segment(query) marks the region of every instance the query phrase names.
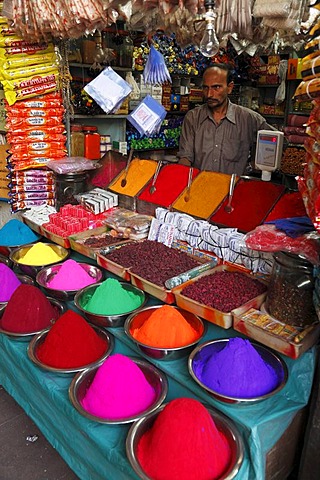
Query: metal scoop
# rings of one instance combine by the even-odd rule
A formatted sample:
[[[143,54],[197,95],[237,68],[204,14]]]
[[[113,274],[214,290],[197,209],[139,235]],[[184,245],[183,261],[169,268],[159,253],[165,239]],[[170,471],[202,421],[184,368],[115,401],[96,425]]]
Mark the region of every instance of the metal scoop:
[[[150,194],[153,194],[156,190],[155,184],[159,173],[162,165],[162,161],[159,161],[156,168],[155,173],[153,178],[152,183],[149,189]]]
[[[189,201],[190,197],[190,192],[192,180],[193,174],[193,167],[190,167],[189,172],[187,187],[187,189],[184,197],[184,201],[187,202]]]
[[[234,209],[234,207],[232,207],[232,202],[235,184],[236,182],[236,177],[237,177],[235,173],[234,172],[231,176],[230,180],[229,189],[228,202],[226,206],[225,205],[225,210],[227,213],[231,213]]]
[[[121,181],[121,186],[122,188],[126,186],[127,182],[127,179],[126,179],[128,172],[131,161],[133,154],[134,149],[130,149],[130,150],[127,162],[123,179]]]

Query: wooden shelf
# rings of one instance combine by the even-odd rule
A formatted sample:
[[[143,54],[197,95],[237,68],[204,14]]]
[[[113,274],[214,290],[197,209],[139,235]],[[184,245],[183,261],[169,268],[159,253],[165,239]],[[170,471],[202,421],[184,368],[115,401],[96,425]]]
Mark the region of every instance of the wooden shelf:
[[[260,115],[263,115],[261,116],[271,118],[284,119],[285,117],[285,115],[280,115],[268,114],[260,113]]]
[[[106,65],[102,65],[101,68],[101,70],[108,67],[109,66],[111,66],[112,69],[116,71],[121,71],[125,72],[132,71],[132,68],[116,66]],[[69,65],[69,67],[82,68],[87,68],[85,69],[92,68],[93,64],[78,63],[74,62],[70,62]],[[97,70],[99,70],[98,68]]]
[[[256,87],[254,88],[277,88],[281,85],[279,84],[256,84]]]
[[[290,115],[294,115],[309,116],[311,112],[311,110],[309,111],[304,111],[306,112],[300,111],[290,111],[289,113]]]
[[[75,119],[107,119],[105,120],[112,119],[126,119],[128,115],[127,114],[123,115],[119,114],[120,115],[114,114],[110,114],[90,115],[75,114],[73,117]]]

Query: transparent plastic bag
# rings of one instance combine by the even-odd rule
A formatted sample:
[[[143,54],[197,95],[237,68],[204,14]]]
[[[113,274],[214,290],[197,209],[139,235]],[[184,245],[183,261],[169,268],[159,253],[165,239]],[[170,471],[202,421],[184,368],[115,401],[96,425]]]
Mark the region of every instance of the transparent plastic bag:
[[[50,169],[59,174],[74,173],[89,170],[93,170],[99,168],[100,164],[96,161],[90,160],[84,157],[69,157],[55,160],[51,160],[45,165]]]
[[[258,226],[258,227],[245,235],[244,240],[247,247],[251,249],[266,252],[277,252],[282,251],[297,254],[302,256],[314,265],[319,265],[319,241],[318,234],[314,232],[303,235],[296,238],[292,238],[288,236],[283,232],[277,229],[275,225],[266,224]]]

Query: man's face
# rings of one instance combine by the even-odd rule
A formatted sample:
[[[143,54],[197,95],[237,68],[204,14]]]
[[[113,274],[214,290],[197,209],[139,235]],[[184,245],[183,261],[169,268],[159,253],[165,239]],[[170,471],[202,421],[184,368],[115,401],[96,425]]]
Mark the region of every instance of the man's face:
[[[233,81],[227,84],[227,72],[218,68],[213,68],[208,70],[205,74],[203,78],[203,92],[204,98],[210,110],[214,110],[223,105],[226,104],[228,96],[232,91],[234,85]]]

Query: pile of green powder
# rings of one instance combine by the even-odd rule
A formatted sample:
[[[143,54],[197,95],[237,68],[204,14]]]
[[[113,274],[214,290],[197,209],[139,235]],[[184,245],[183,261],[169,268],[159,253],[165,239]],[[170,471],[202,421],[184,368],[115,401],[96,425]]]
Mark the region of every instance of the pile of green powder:
[[[113,315],[127,313],[141,306],[143,300],[143,296],[137,292],[126,290],[118,280],[109,278],[103,282],[97,287],[92,295],[88,298],[84,298],[82,308],[92,313],[107,315]]]

